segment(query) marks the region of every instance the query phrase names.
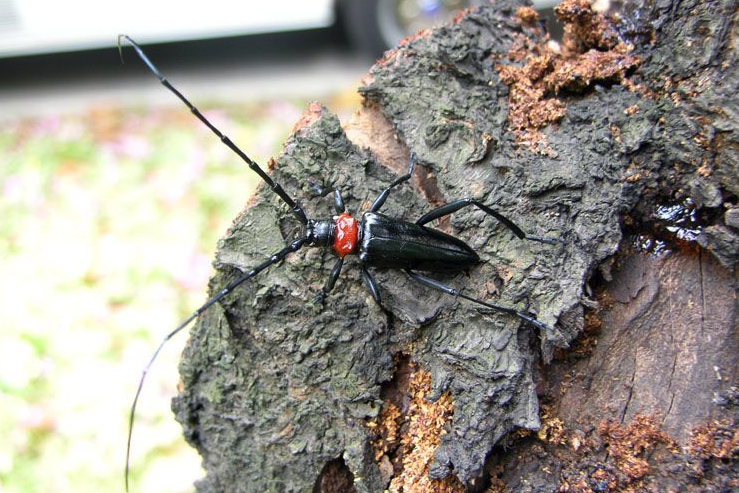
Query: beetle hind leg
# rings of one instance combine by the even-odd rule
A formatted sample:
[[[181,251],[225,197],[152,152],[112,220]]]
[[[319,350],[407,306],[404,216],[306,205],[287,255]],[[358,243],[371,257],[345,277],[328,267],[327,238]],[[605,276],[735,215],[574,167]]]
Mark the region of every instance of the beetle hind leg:
[[[510,230],[520,239],[549,244],[557,244],[556,240],[549,238],[527,234],[521,228],[508,218],[491,208],[482,203],[469,198],[463,198],[439,207],[425,214],[415,222],[421,226],[431,221],[453,213],[465,207],[474,205],[487,214],[495,218]]]
[[[407,268],[406,273],[415,281],[427,287],[450,295],[456,297],[462,298],[482,306],[504,313],[515,316],[525,321],[543,331],[554,331],[554,328],[538,320],[533,316],[510,307],[500,305],[486,302],[466,295],[455,289],[439,281],[417,273]]]

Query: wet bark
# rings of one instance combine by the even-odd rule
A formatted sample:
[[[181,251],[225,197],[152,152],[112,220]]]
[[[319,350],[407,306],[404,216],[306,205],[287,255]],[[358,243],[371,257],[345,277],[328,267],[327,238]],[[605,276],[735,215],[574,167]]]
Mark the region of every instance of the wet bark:
[[[524,65],[528,47],[545,44],[545,31],[520,14],[515,3],[499,2],[465,13],[452,25],[421,34],[387,55],[370,70],[361,89],[366,104],[346,127],[317,103],[310,106],[272,167],[272,177],[301,202],[310,218],[329,218],[334,212],[329,198],[316,197],[312,180],[325,189],[340,188],[348,211],[359,218],[380,191],[406,169],[411,150],[421,162],[411,183],[394,189],[382,213],[412,222],[437,205],[470,196],[505,214],[529,233],[558,238],[556,246],[523,241],[477,209],[464,209],[434,226],[462,238],[480,254],[482,263],[465,274],[435,276],[472,296],[531,312],[554,329],[540,332],[507,314],[493,313],[415,283],[401,271],[372,271],[384,301],[379,308],[363,284],[357,257],[347,257],[340,281],[322,304],[313,301],[334,264],[330,251],[304,248],[246,284],[202,316],[194,328],[181,365],[183,390],[172,406],[189,442],[200,451],[207,474],[197,485],[198,492],[384,491],[390,478],[376,459],[370,420],[380,412],[396,370],[392,357],[402,353],[431,374],[431,400],[449,391],[453,401],[453,420],[436,451],[428,474],[435,479],[453,474],[470,489],[599,491],[667,485],[668,474],[629,476],[618,468],[614,427],[602,425],[608,417],[626,425],[640,415],[660,416],[649,422],[667,436],[638,453],[690,445],[695,427],[719,419],[724,435],[736,429],[739,340],[737,333],[737,277],[739,169],[737,23],[736,2],[663,2],[631,2],[620,8],[619,36],[632,44],[642,63],[629,80],[608,78],[550,95],[565,107],[564,117],[542,129],[547,149],[527,147],[509,123],[510,87],[501,80],[500,65]],[[264,186],[219,243],[212,293],[303,234],[301,227],[275,195]],[[686,455],[705,464],[721,463],[701,476],[681,470],[694,484],[711,489],[737,476],[736,455],[707,455],[685,448]],[[550,430],[554,422],[563,432],[523,438],[513,430]],[[651,465],[658,473],[680,461],[667,457]]]

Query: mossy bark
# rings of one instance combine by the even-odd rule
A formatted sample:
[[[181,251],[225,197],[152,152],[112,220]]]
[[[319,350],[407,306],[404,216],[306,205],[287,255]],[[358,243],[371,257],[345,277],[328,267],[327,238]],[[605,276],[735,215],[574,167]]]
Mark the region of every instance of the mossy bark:
[[[372,271],[380,287],[384,309],[377,306],[362,282],[357,259],[348,257],[340,281],[321,306],[312,301],[330,272],[334,257],[327,251],[305,248],[249,282],[202,316],[193,330],[181,366],[183,390],[172,405],[189,441],[201,453],[207,475],[197,486],[199,492],[325,491],[328,483],[362,492],[383,492],[389,482],[376,463],[368,420],[380,412],[383,386],[393,380],[393,355],[404,353],[432,375],[432,400],[449,391],[454,404],[453,422],[434,455],[429,474],[437,479],[453,473],[472,490],[488,484],[486,468],[494,464],[509,483],[518,466],[491,450],[517,428],[536,430],[541,422],[537,389],[569,426],[575,426],[573,411],[581,409],[593,432],[597,419],[663,411],[665,428],[683,440],[691,426],[716,414],[709,393],[724,392],[737,379],[736,258],[739,243],[733,209],[739,191],[737,114],[736,3],[664,2],[627,4],[621,13],[620,36],[631,41],[643,62],[635,79],[646,90],[634,91],[612,81],[586,85],[575,93],[552,95],[565,103],[565,118],[543,129],[548,152],[531,152],[508,127],[509,91],[496,69],[516,46],[544,43],[544,31],[516,14],[518,4],[500,1],[465,13],[452,25],[425,32],[390,53],[371,69],[361,90],[366,106],[346,129],[327,110],[312,104],[276,161],[272,175],[315,218],[328,218],[333,212],[329,199],[313,197],[312,179],[326,189],[340,188],[348,210],[359,217],[381,190],[406,168],[409,150],[418,154],[421,164],[411,184],[395,188],[382,212],[411,222],[438,204],[469,196],[496,208],[530,233],[559,238],[555,246],[524,242],[475,208],[460,211],[436,226],[464,239],[481,255],[482,263],[465,274],[436,276],[470,295],[532,312],[555,329],[544,334],[509,316],[483,311],[468,303],[421,287],[399,271]],[[677,352],[700,364],[702,379],[707,368],[720,367],[723,379],[709,391],[693,394],[700,381],[671,378],[667,392],[647,378],[630,392],[615,392],[610,376],[636,370],[625,363],[592,369],[586,395],[569,394],[559,386],[568,367],[557,361],[552,378],[542,379],[556,350],[568,346],[583,332],[585,307],[595,306],[589,284],[596,272],[608,280],[620,246],[649,229],[651,241],[675,240],[664,221],[666,206],[688,209],[701,219],[696,238],[717,260],[690,250],[665,259],[626,263],[627,277],[641,279],[622,301],[627,306],[652,288],[670,300],[691,300],[682,311],[670,310],[669,303],[639,314],[642,329],[673,341],[697,332],[694,317],[720,325],[708,341],[647,353],[651,368],[674,367],[668,374],[676,376]],[[301,227],[268,188],[263,187],[219,243],[212,293],[302,234]],[[605,318],[599,336],[613,352],[591,353],[586,357],[636,361],[634,346],[649,336],[628,331],[635,317]],[[563,477],[540,473],[540,488],[558,489]],[[326,481],[325,471],[348,469],[352,481]],[[683,282],[679,274],[683,259],[697,274]],[[680,293],[710,292],[715,304]],[[639,399],[635,388],[656,397]],[[686,403],[691,395],[700,395],[700,402]],[[533,444],[516,443],[525,453]],[[536,469],[536,454],[527,464]],[[719,413],[732,414],[730,404]]]

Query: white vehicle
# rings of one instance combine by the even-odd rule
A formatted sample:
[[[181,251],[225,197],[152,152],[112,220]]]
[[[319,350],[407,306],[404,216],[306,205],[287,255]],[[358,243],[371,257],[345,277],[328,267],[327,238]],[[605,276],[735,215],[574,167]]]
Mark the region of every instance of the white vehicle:
[[[452,18],[459,9],[485,0],[272,0],[268,2],[253,0],[212,0],[189,3],[181,0],[66,0],[62,2],[43,0],[0,0],[0,58],[48,53],[94,49],[112,46],[118,33],[129,33],[142,43],[153,43],[321,28],[328,27],[339,21],[345,24],[348,36],[361,48],[376,53],[395,45],[402,37]],[[539,0],[534,3],[540,8],[554,0]]]

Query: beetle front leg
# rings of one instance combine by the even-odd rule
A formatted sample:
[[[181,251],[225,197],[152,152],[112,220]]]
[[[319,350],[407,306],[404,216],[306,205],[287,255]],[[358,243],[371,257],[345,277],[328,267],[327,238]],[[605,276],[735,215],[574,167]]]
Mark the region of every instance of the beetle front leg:
[[[393,182],[384,190],[380,194],[375,200],[370,208],[370,212],[377,212],[384,204],[390,193],[393,188],[410,179],[413,173],[414,167],[417,162],[417,157],[415,153],[411,153],[408,173],[397,179]]]
[[[337,214],[341,214],[345,212],[345,206],[339,188],[329,189],[325,189],[318,184],[315,180],[310,178],[307,180],[309,185],[315,194],[319,197],[324,197],[333,191],[334,207]]]

